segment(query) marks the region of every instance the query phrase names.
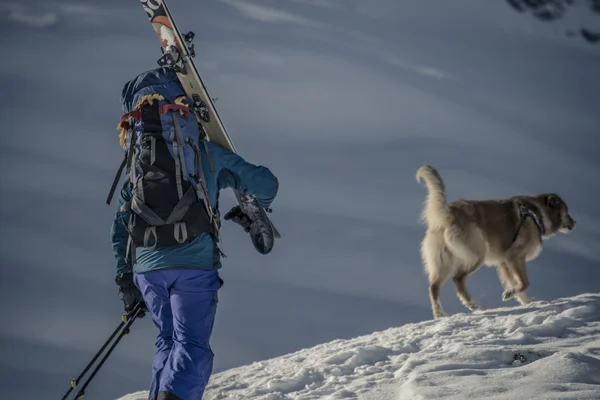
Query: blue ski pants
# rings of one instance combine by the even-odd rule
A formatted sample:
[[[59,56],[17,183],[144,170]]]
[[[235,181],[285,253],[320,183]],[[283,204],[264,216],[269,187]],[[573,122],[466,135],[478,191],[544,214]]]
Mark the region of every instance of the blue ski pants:
[[[148,399],[154,399],[160,391],[168,391],[184,400],[197,400],[201,399],[212,371],[214,355],[209,343],[212,332],[218,300],[218,291],[222,283],[217,271],[213,270],[187,269],[166,269],[134,274],[134,282],[141,292],[154,324],[158,329],[156,344],[157,349],[152,366],[152,378]]]

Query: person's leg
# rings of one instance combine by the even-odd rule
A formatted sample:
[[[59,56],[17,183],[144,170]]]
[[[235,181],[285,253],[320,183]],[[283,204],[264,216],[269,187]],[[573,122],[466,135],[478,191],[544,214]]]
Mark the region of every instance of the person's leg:
[[[153,359],[151,385],[150,386],[148,400],[154,400],[157,398],[161,379],[161,375],[173,346],[173,316],[170,303],[169,286],[172,284],[162,271],[153,271],[134,275],[134,282],[141,292],[150,315],[155,325],[158,329],[157,338],[155,344],[157,350]]]
[[[180,274],[171,288],[171,304],[174,324],[173,347],[161,377],[160,391],[176,395],[183,400],[197,400],[201,399],[212,371],[213,365],[213,353],[209,343],[213,327],[218,300],[218,290],[221,283],[217,271],[209,270],[179,270]]]

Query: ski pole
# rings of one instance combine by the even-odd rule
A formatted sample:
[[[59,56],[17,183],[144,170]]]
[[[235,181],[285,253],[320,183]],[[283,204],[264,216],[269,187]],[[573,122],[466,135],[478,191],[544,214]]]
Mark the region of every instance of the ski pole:
[[[65,400],[68,396],[77,386],[80,381],[87,372],[117,334],[125,324],[129,316],[136,312],[141,304],[141,302],[134,306],[134,308],[130,314],[122,316],[122,320],[115,330],[112,333],[92,359],[86,366],[77,378],[71,380],[71,386],[68,390],[64,395],[61,400]]]
[[[127,321],[121,332],[117,338],[107,352],[93,371],[79,391],[77,393],[74,400],[78,400],[84,397],[86,388],[91,382],[100,369],[123,337],[129,333],[129,329],[133,323],[142,311],[141,302],[139,302],[134,308],[132,312],[134,314]]]
[[[123,320],[121,322],[96,354],[83,370],[77,378],[71,380],[71,386],[62,398],[61,400],[65,400],[71,392],[72,390],[76,388],[78,383],[87,372],[100,355],[108,345],[113,339],[124,324]]]

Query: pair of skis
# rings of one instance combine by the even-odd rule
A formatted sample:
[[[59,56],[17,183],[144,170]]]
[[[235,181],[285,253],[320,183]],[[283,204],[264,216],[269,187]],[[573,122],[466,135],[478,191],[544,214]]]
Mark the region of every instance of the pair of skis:
[[[188,97],[193,100],[193,105],[204,129],[206,135],[210,141],[233,152],[237,152],[217,112],[212,99],[209,94],[194,63],[195,51],[192,41],[195,35],[191,31],[182,35],[175,23],[173,18],[164,0],[140,0],[145,11],[154,29],[160,40],[162,55],[158,60],[158,65],[172,68],[176,73]],[[242,194],[234,190],[235,195],[241,209],[255,224],[255,228],[251,233],[251,238],[256,250],[263,254],[270,252],[274,244],[274,239],[281,237],[279,233],[267,215],[267,210],[261,207],[253,196]]]

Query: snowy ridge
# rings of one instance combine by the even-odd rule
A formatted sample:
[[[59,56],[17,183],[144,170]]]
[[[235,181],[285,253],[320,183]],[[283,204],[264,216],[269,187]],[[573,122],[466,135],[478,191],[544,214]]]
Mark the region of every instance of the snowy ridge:
[[[504,400],[527,399],[600,400],[600,292],[555,300],[534,302],[529,305],[486,310],[407,325],[348,340],[337,340],[291,354],[214,374],[204,399],[250,399],[273,400],[296,399],[349,399],[384,400],[471,399]],[[117,400],[147,400],[146,391],[125,396]]]

